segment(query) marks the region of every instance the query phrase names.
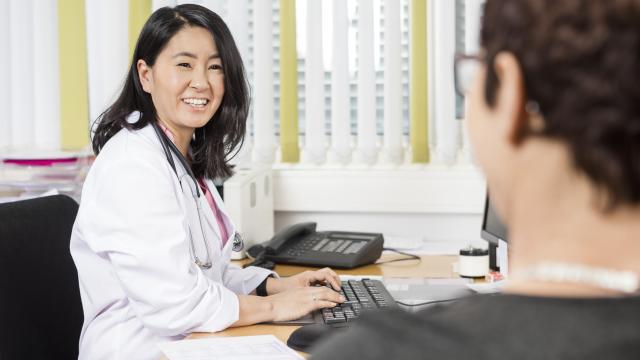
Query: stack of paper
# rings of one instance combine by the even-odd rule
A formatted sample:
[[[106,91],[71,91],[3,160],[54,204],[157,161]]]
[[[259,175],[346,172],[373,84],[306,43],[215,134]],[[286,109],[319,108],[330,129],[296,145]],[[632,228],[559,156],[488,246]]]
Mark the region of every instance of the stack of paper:
[[[11,201],[36,197],[50,191],[54,191],[68,195],[79,200],[82,184],[92,161],[93,157],[87,154],[66,152],[42,152],[32,151],[30,152],[3,154],[0,158],[0,201]]]
[[[276,360],[298,360],[303,358],[287,346],[273,335],[261,335],[257,336],[227,337],[187,340],[177,341],[160,344],[160,348],[170,360],[238,360],[253,359]]]

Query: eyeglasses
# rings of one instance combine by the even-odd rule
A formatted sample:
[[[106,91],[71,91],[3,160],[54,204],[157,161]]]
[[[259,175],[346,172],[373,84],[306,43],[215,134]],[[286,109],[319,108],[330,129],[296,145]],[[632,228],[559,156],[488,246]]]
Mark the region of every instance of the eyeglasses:
[[[475,76],[479,68],[483,62],[481,55],[456,54],[454,58],[454,79],[456,92],[461,96],[465,96],[469,91]]]

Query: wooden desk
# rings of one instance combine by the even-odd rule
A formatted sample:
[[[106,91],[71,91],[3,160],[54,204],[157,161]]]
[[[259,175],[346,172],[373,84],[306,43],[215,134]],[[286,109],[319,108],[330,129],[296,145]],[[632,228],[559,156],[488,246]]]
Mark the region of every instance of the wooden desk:
[[[422,256],[420,263],[417,260],[397,262],[379,265],[374,264],[351,270],[335,270],[342,275],[374,275],[386,277],[398,277],[445,278],[458,277],[453,271],[452,263],[458,258],[455,256]],[[285,343],[292,332],[296,330],[299,326],[289,325],[270,325],[260,324],[242,327],[230,328],[221,332],[215,333],[195,333],[190,335],[187,339],[194,339],[210,337],[220,337],[237,336],[260,335],[272,334]],[[277,265],[275,271],[282,276],[289,276],[311,268],[306,267],[283,265]],[[393,254],[384,254],[381,261],[397,258],[402,256]],[[247,261],[235,262],[241,264]]]

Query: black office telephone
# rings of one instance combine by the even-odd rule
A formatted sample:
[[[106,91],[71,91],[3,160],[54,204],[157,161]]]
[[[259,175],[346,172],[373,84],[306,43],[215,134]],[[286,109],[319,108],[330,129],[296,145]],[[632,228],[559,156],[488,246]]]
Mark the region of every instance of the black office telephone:
[[[316,232],[316,223],[312,222],[296,224],[282,230],[267,242],[254,246],[248,250],[249,255],[257,259],[271,261],[276,263],[339,268],[351,268],[375,262],[381,255],[383,248],[383,235],[379,233],[368,233],[337,231]]]

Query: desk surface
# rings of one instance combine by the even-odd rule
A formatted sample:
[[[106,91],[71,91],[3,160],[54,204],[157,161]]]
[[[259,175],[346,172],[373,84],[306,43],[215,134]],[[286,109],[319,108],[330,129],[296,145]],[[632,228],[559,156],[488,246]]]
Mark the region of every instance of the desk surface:
[[[378,265],[376,264],[366,266],[351,270],[335,270],[342,275],[374,275],[388,277],[398,277],[445,278],[458,277],[453,271],[452,263],[456,260],[456,256],[422,256],[420,262],[413,260],[404,261]],[[230,328],[221,332],[215,333],[194,333],[187,338],[192,339],[214,337],[261,335],[272,334],[285,343],[292,332],[300,326],[288,325],[270,325],[260,324],[242,327]],[[289,276],[311,268],[306,267],[283,265],[277,265],[275,271],[282,276]],[[392,254],[384,254],[381,261],[402,257],[403,256]],[[239,264],[246,261],[240,261]]]

